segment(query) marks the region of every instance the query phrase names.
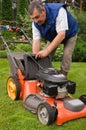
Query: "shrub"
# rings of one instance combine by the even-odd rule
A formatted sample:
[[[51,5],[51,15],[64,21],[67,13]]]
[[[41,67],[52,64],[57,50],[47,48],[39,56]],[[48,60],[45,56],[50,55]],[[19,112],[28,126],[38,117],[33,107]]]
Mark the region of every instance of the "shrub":
[[[78,62],[86,62],[86,42],[84,41],[82,41],[78,39],[78,41],[75,47],[73,55],[73,61]]]
[[[7,43],[10,50],[10,51],[15,52],[26,52],[31,53],[32,49],[31,47],[33,46],[26,44],[22,42],[23,43],[16,43],[18,44],[15,43],[11,43],[10,45],[6,42],[9,41],[14,41],[12,42],[16,41],[20,41],[21,36],[20,38],[21,35],[20,34],[16,34],[16,32],[13,33],[8,31],[2,31],[2,35],[6,43]],[[6,58],[7,57],[6,54],[7,56],[7,51],[5,46],[4,45],[2,41],[2,39],[0,39],[0,58]]]
[[[25,10],[25,17],[21,15],[20,14],[20,18],[23,24],[23,28],[28,36],[29,37],[31,38],[32,36],[32,20],[29,15],[27,10]]]
[[[5,30],[2,30],[1,32],[3,37],[5,40],[6,41],[10,41],[11,40],[12,41],[14,36],[17,34],[14,32],[13,33],[9,31]],[[1,38],[0,41],[2,41]],[[2,42],[1,43],[2,45]]]
[[[22,52],[26,52],[31,53],[31,49],[32,51],[31,46],[32,45],[24,44],[23,43],[21,44],[16,45],[16,49],[15,47],[14,52],[18,52],[16,51],[20,52],[18,51]]]
[[[78,16],[77,16],[79,27],[79,34],[78,34],[82,40],[86,41],[86,34],[85,36],[86,32],[86,28],[85,30],[86,26],[86,20],[85,16],[86,18],[86,13],[82,13]]]
[[[7,50],[0,50],[0,58],[7,58]]]
[[[18,0],[18,4],[17,7],[18,5],[17,12],[17,21],[21,21],[20,14],[24,19],[25,15],[25,10],[28,10],[28,1],[26,0]]]
[[[53,61],[61,61],[63,53],[63,45],[62,44],[60,45],[59,46],[56,51],[54,56]]]
[[[75,13],[76,18],[78,22],[79,27],[78,34],[80,40],[80,38],[84,41],[86,41],[86,28],[85,30],[86,26],[86,12],[83,12],[83,10],[80,14],[77,10],[73,13]],[[79,15],[78,16],[78,14],[79,14]]]
[[[63,44],[60,44],[58,48],[56,49],[53,59],[53,61],[61,61],[63,53]],[[45,46],[46,42],[43,38],[41,44],[41,49],[44,49],[46,45]]]
[[[13,15],[12,4],[12,0],[9,0],[5,1],[7,0],[2,0],[2,20],[12,20],[13,19]]]

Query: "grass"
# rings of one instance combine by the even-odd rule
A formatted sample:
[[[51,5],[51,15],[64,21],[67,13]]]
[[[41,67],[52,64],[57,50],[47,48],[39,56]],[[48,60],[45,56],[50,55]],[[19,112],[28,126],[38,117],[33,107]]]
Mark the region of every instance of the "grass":
[[[7,78],[8,78],[10,74],[10,70],[9,66],[8,61],[7,59],[0,59],[0,130],[58,130],[85,130],[86,128],[86,118],[83,118],[71,121],[65,123],[61,126],[58,126],[53,123],[53,124],[49,126],[45,126],[42,124],[40,122],[37,118],[38,117],[27,110],[23,107],[23,103],[22,100],[14,101],[13,101],[8,97],[6,89],[6,84]],[[70,72],[69,73],[68,78],[76,82],[77,86],[76,92],[74,96],[77,98],[81,95],[84,94],[86,94],[86,63],[82,63],[78,62],[80,63],[72,63]],[[53,65],[55,68],[59,68],[60,63],[53,63]]]

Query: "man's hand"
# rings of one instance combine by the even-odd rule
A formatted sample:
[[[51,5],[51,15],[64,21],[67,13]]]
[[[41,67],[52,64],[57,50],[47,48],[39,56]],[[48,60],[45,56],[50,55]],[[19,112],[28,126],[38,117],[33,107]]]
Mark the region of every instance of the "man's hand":
[[[36,57],[35,58],[43,58],[47,56],[54,50],[59,46],[60,43],[63,41],[64,38],[65,38],[65,34],[66,32],[65,31],[62,31],[58,33],[57,36],[53,40],[44,50],[38,51],[38,52],[36,51],[35,55],[36,54]],[[35,45],[37,45],[35,44]],[[36,47],[36,46],[35,47]]]
[[[35,56],[35,58],[43,58],[49,55],[48,51],[46,50],[48,49],[46,49],[39,51]]]

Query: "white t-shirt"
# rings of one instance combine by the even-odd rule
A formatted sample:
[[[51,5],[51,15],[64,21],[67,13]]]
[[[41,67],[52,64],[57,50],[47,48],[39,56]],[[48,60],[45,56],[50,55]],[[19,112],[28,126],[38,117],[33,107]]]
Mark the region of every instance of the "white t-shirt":
[[[59,11],[58,15],[56,19],[56,31],[57,33],[64,30],[68,30],[68,26],[67,15],[66,11],[62,6]],[[33,36],[33,40],[36,40],[41,39],[41,35],[39,30],[34,26],[34,23],[32,23],[32,30]]]

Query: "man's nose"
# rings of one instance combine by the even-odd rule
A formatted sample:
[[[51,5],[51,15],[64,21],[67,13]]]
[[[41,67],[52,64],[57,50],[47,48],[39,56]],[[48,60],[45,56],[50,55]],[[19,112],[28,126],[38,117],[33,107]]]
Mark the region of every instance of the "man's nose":
[[[34,22],[38,23],[39,21],[39,19],[34,19]]]

